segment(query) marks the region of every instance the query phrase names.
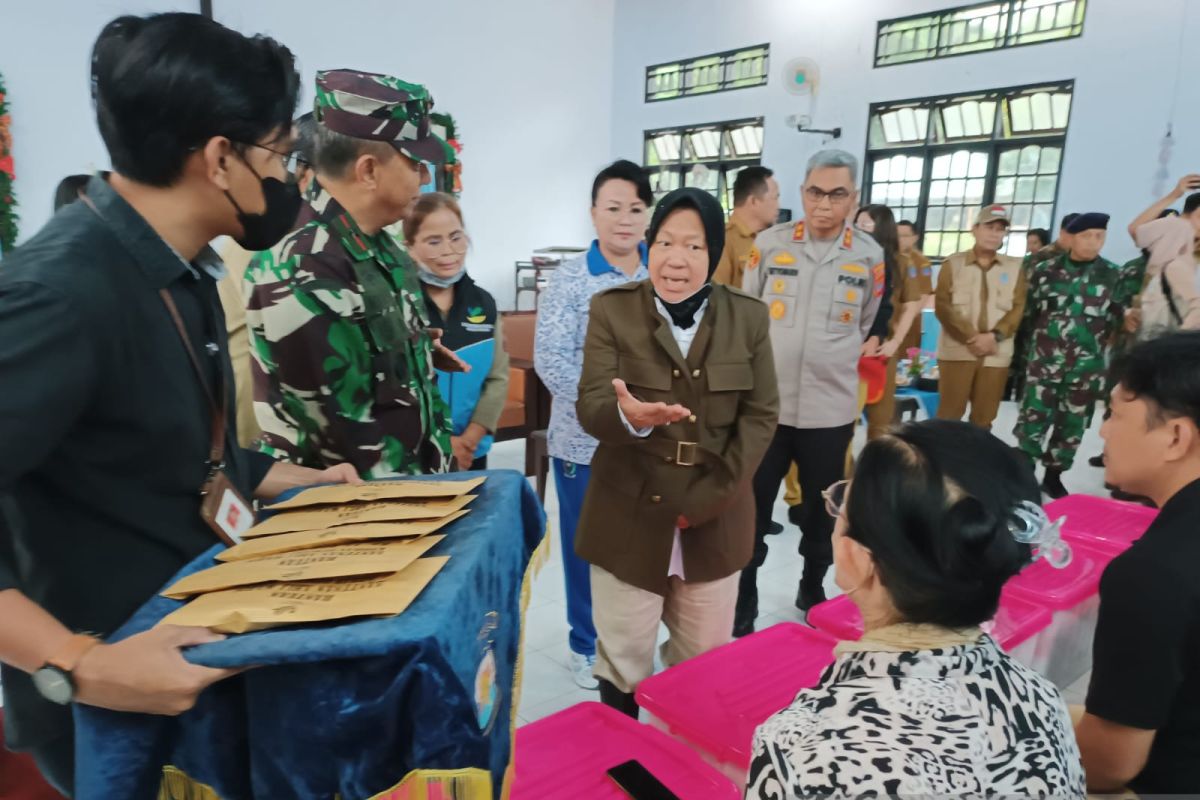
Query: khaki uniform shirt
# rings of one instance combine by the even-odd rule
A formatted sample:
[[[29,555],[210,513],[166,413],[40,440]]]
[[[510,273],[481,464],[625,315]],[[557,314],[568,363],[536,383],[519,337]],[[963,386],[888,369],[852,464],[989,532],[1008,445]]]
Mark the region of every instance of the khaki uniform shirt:
[[[859,412],[857,363],[883,297],[886,280],[882,249],[871,237],[848,226],[832,243],[812,240],[804,222],[775,225],[758,236],[743,279],[743,290],[768,304],[772,343],[780,389],[780,425],[808,429],[836,427],[852,423]]]
[[[224,312],[229,345],[229,351],[235,382],[235,407],[239,445],[251,448],[261,433],[254,408],[254,397],[250,345],[242,283],[246,269],[253,255],[230,240],[222,249],[221,256],[228,273],[216,286]]]
[[[742,286],[742,279],[754,247],[755,234],[736,217],[731,215],[726,227],[726,236],[724,250],[713,277],[713,282],[738,288]]]
[[[909,302],[918,302],[934,292],[931,261],[917,249],[907,254],[901,254],[899,261],[903,274],[895,283],[893,298],[893,318],[889,328],[889,339],[894,335],[896,323],[903,312],[902,305]],[[902,358],[908,349],[920,346],[922,314],[918,313],[897,352]]]
[[[949,361],[974,361],[978,358],[967,348],[967,341],[979,333],[995,331],[1002,335],[997,353],[984,358],[983,365],[987,367],[1007,367],[1011,364],[1014,346],[1013,337],[1021,321],[1026,302],[1026,276],[1019,259],[1001,254],[986,268],[979,266],[973,250],[957,253],[948,257],[941,267],[935,299],[935,312],[942,326],[937,358]]]

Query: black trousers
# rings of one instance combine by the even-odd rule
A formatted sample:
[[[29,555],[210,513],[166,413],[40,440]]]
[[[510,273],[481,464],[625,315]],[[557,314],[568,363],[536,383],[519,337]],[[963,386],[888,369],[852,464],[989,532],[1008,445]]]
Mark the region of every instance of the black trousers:
[[[826,569],[832,562],[832,535],[835,520],[827,514],[821,493],[832,484],[845,477],[846,454],[853,436],[854,423],[831,428],[803,429],[779,425],[753,480],[756,508],[756,535],[753,561],[743,572],[739,594],[739,610],[744,614],[751,610],[757,611],[756,571],[764,562],[768,552],[766,537],[780,486],[792,463],[796,464],[802,499],[800,507],[800,527],[802,532],[799,549],[807,568]]]
[[[74,768],[75,764],[74,731],[43,745],[31,748],[29,752],[43,777],[53,788],[66,797],[74,797]]]

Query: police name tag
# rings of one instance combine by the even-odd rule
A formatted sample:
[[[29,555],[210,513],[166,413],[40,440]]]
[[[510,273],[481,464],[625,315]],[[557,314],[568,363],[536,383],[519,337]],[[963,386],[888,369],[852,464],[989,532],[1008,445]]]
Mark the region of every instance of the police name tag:
[[[226,545],[232,546],[241,542],[244,533],[255,524],[255,516],[253,511],[233,485],[223,471],[218,471],[205,483],[203,500],[201,507],[201,517]]]

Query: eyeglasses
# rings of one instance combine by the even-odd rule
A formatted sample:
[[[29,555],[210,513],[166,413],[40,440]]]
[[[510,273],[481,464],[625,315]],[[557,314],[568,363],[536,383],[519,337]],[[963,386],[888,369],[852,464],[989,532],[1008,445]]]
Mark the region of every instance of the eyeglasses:
[[[445,250],[454,255],[462,255],[467,252],[469,244],[469,237],[464,233],[459,231],[449,235],[444,239],[440,236],[431,237],[421,242],[422,245],[431,248],[440,248],[445,245],[445,249],[436,254],[441,255],[445,254]]]
[[[300,167],[309,165],[295,150],[287,151],[282,151],[256,143],[242,143],[247,146],[261,149],[274,154],[278,156],[282,167],[289,178],[294,178]]]
[[[836,482],[823,491],[821,495],[824,500],[827,513],[834,518],[840,517],[845,506],[847,491],[849,484],[849,480],[841,480]]]
[[[824,190],[814,186],[809,186],[804,189],[805,194],[808,199],[814,203],[819,203],[824,199],[828,199],[833,204],[841,204],[847,202],[851,196],[851,192],[843,188],[839,188],[829,191]]]

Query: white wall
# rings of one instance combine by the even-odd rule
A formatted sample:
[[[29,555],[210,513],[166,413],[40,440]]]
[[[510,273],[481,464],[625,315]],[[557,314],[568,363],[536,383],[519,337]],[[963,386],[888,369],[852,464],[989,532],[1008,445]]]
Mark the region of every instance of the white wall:
[[[108,167],[109,160],[97,128],[90,95],[90,58],[92,45],[106,22],[124,13],[142,14],[175,10],[196,10],[199,3],[182,0],[25,0],[5,4],[0,16],[0,68],[8,88],[7,100],[12,120],[13,152],[16,175],[14,189],[18,203],[20,241],[31,237],[51,216],[54,191],[60,179],[69,174],[84,173]]]
[[[459,124],[464,168],[462,204],[475,247],[467,262],[472,276],[494,294],[502,308],[512,307],[514,260],[526,259],[534,248],[558,244],[586,244],[592,237],[589,212],[591,179],[607,161],[611,150],[608,111],[611,103],[613,0],[517,0],[501,3],[472,0],[441,0],[435,3],[392,0],[342,0],[322,16],[304,12],[317,3],[288,0],[216,0],[213,15],[223,23],[247,33],[262,32],[279,39],[296,53],[305,85],[302,105],[311,104],[315,71],[346,67],[390,74],[429,86],[439,110],[451,112]]]
[[[1122,229],[1149,202],[1172,101],[1176,104],[1174,157],[1168,168],[1173,176],[1200,170],[1200,92],[1189,68],[1174,93],[1180,38],[1189,45],[1200,37],[1200,3],[1184,0],[1089,0],[1082,38],[880,69],[872,68],[877,20],[963,4],[964,0],[860,0],[816,3],[788,0],[617,0],[614,64],[613,146],[616,153],[639,159],[645,129],[765,116],[764,164],[775,169],[784,192],[784,206],[801,215],[798,188],[807,158],[822,146],[821,138],[788,130],[783,119],[791,113],[812,114],[814,128],[844,128],[837,146],[863,158],[868,110],[870,103],[1074,78],[1075,88],[1058,201],[1058,212],[1096,210],[1114,215],[1106,255],[1117,260],[1133,256],[1134,248]],[[763,43],[771,44],[771,76],[765,87],[648,104],[643,101],[646,65]],[[780,78],[785,62],[800,56],[814,59],[821,68],[821,85],[814,105],[783,90]],[[1185,4],[1193,7],[1182,26]]]

